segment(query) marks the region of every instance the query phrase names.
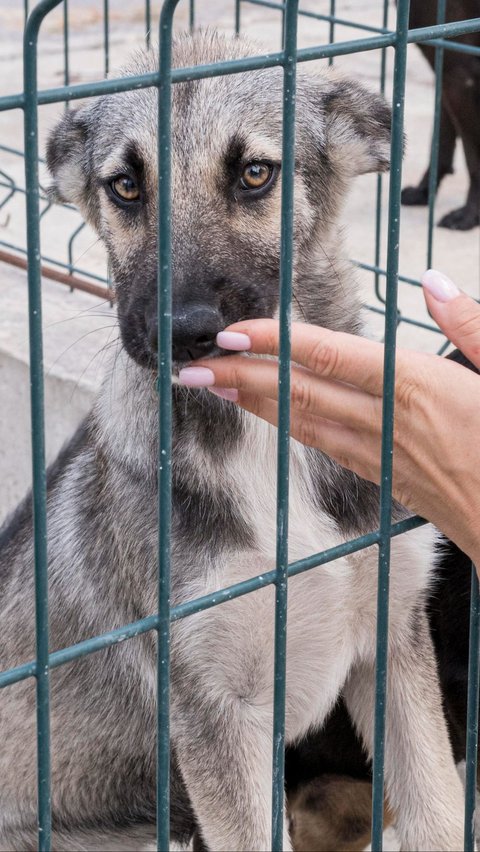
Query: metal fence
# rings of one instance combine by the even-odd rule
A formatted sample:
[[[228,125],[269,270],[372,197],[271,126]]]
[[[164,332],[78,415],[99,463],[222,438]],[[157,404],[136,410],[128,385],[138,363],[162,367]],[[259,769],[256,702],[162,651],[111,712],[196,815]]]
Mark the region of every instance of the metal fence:
[[[41,0],[32,10],[26,22],[24,41],[24,87],[21,93],[0,98],[0,110],[23,110],[25,151],[25,178],[29,311],[36,600],[36,660],[0,673],[0,688],[30,677],[36,678],[37,709],[39,850],[51,848],[49,703],[49,670],[150,630],[158,633],[158,714],[157,793],[158,849],[169,849],[169,623],[272,584],[276,590],[273,762],[272,850],[281,850],[283,825],[286,626],[288,578],[373,545],[378,545],[378,602],[375,725],[373,769],[373,850],[381,850],[384,790],[383,769],[385,727],[390,539],[425,522],[415,517],[392,526],[392,465],[396,331],[399,321],[414,321],[398,315],[397,305],[398,280],[419,287],[419,281],[399,275],[400,206],[407,44],[428,41],[437,47],[437,72],[441,70],[443,50],[465,48],[446,39],[480,30],[480,19],[444,25],[445,0],[439,0],[437,26],[408,31],[409,0],[399,0],[395,28],[388,28],[388,2],[383,3],[381,24],[376,28],[335,16],[335,0],[330,0],[328,14],[298,9],[298,0],[242,0],[276,10],[282,16],[283,48],[275,53],[198,67],[171,69],[172,20],[179,0],[164,0],[159,21],[160,65],[158,73],[72,85],[69,81],[68,0],[64,0],[64,86],[39,91],[37,83],[37,44],[42,21],[62,0]],[[158,87],[158,130],[159,210],[158,232],[159,412],[159,539],[158,611],[146,618],[67,648],[48,653],[47,537],[42,334],[40,219],[47,211],[39,185],[38,106],[145,87]],[[280,305],[281,330],[277,502],[277,562],[274,570],[195,600],[170,608],[171,442],[171,336],[170,145],[171,86],[179,82],[277,66],[284,68]],[[371,264],[363,264],[374,276],[376,294],[385,315],[385,358],[380,515],[379,529],[344,544],[288,564],[289,408],[290,354],[289,314],[291,305],[294,141],[295,127],[295,79],[297,63],[368,51],[381,52],[381,89],[385,84],[386,55],[389,48],[394,52],[392,139],[388,210],[387,259],[385,269],[380,262],[381,228],[380,222],[381,178],[378,178],[375,258]],[[480,618],[480,604],[476,573],[472,570],[472,592],[468,702],[465,849],[474,849],[473,823],[476,777]],[[329,23],[329,43],[297,50],[297,25],[300,14]],[[437,108],[431,170],[427,257],[430,264],[432,250],[434,189],[438,159],[438,107],[440,103],[440,76],[438,72],[435,97]],[[360,33],[356,39],[334,43],[335,27],[341,23]],[[109,65],[108,0],[103,0],[104,20],[105,73]],[[3,171],[4,207],[20,187]],[[92,277],[68,263],[60,274]],[[151,7],[145,0],[147,43],[151,32]],[[241,22],[241,0],[235,0],[235,24],[238,32]],[[46,266],[63,266],[54,258],[44,258]],[[190,25],[194,26],[194,4],[190,1]],[[22,246],[3,246],[18,253]]]

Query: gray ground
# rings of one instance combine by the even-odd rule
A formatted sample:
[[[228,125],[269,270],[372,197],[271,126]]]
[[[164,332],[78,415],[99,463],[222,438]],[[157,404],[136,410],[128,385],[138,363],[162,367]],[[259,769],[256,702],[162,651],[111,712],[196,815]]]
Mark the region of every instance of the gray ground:
[[[43,285],[45,338],[48,454],[51,459],[88,406],[102,374],[103,347],[116,338],[113,310],[94,298],[46,280]],[[30,480],[28,393],[28,352],[26,282],[24,273],[2,264],[0,268],[0,395],[2,410],[0,421],[0,518],[18,500]],[[405,184],[418,181],[427,163],[433,103],[433,77],[417,48],[409,47],[406,117],[407,145],[403,171]],[[103,25],[101,0],[70,0],[70,73],[72,82],[101,79],[103,71]],[[436,229],[434,240],[434,265],[453,277],[462,288],[479,296],[479,229],[464,233]],[[346,234],[352,259],[373,262],[376,177],[366,176],[356,182],[345,211]],[[22,89],[22,44],[23,0],[0,0],[0,94],[16,93]],[[129,50],[142,44],[144,36],[143,0],[110,0],[111,17],[110,44],[112,69],[122,64]],[[400,272],[418,279],[426,265],[427,211],[422,208],[403,208],[401,224]],[[42,88],[63,83],[63,20],[61,8],[49,16],[40,35],[39,78]],[[59,209],[49,212],[42,223],[42,249],[44,254],[66,261],[66,241],[80,220],[77,214]],[[273,50],[279,48],[280,30],[278,12],[243,3],[241,28]],[[463,204],[468,180],[461,150],[457,151],[456,174],[446,179],[438,197],[436,219],[448,211]],[[0,211],[0,239],[17,244],[25,244],[24,198],[20,194]],[[234,0],[197,0],[197,24],[233,30]],[[376,51],[337,59],[336,67],[378,88],[380,57]],[[90,231],[86,228],[75,243],[74,260],[86,269],[102,274],[105,268],[103,252]],[[342,17],[377,25],[382,22],[380,0],[337,0],[337,11]],[[0,144],[23,148],[21,112],[0,113]],[[435,351],[439,343],[438,335],[402,323],[398,338],[402,345]],[[299,27],[299,47],[326,42],[328,35],[327,25],[301,17]],[[419,291],[405,284],[400,286],[400,305],[406,316],[427,320]],[[0,152],[0,168],[23,184],[23,164],[20,157]],[[62,108],[56,105],[40,109],[41,142]],[[359,273],[367,302],[376,306],[371,273]],[[188,0],[180,0],[176,16],[178,28],[185,29],[188,22]],[[329,0],[303,0],[301,8],[328,12]],[[352,28],[337,27],[336,41],[360,37]],[[393,52],[388,53],[387,97],[391,91]],[[382,319],[372,314],[373,335],[382,336]],[[386,243],[386,206],[383,204],[383,262]],[[155,34],[159,2],[153,2]],[[395,17],[395,7],[391,3],[391,22]],[[384,197],[386,201],[388,181],[384,181]]]

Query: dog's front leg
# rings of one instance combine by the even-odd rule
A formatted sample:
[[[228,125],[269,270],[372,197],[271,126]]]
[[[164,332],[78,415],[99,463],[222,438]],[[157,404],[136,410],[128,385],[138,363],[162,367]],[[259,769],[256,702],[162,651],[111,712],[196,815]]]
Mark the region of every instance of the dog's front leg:
[[[404,636],[397,642],[389,657],[388,692],[386,723],[385,777],[388,801],[396,817],[396,827],[400,838],[402,850],[458,850],[463,848],[463,790],[454,762],[444,718],[433,650],[425,614],[419,614],[414,635]],[[345,696],[350,713],[371,755],[373,739],[374,662],[359,664],[351,674],[345,688]]]
[[[272,735],[272,714],[270,708],[255,706],[239,697],[230,695],[224,697],[221,703],[210,704],[204,701],[192,702],[188,708],[184,706],[181,712],[181,725],[177,726],[176,747],[183,775],[206,847],[212,852],[219,850],[255,850],[261,852],[271,849],[271,821]],[[285,821],[283,850],[291,850],[287,826]]]

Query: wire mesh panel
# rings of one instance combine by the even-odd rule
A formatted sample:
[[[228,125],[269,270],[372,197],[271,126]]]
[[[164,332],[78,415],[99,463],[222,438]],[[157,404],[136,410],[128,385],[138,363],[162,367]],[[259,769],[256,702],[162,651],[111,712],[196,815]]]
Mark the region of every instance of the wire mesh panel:
[[[25,183],[29,301],[36,612],[36,660],[0,673],[0,688],[35,677],[37,708],[39,850],[51,849],[51,806],[49,712],[49,670],[152,630],[157,634],[158,713],[157,718],[157,806],[158,848],[165,851],[169,846],[170,693],[170,624],[270,585],[275,586],[275,639],[272,793],[272,849],[279,852],[283,847],[284,767],[288,579],[374,545],[378,545],[378,578],[373,779],[372,849],[382,850],[390,550],[392,538],[424,524],[422,518],[412,518],[392,525],[392,473],[396,334],[399,321],[397,298],[399,275],[400,213],[407,45],[427,40],[437,48],[435,101],[437,106],[432,148],[427,256],[429,264],[432,257],[434,195],[437,176],[442,57],[445,50],[464,48],[445,39],[480,30],[480,19],[445,24],[445,0],[439,0],[437,25],[408,31],[409,0],[399,0],[395,29],[388,29],[388,2],[384,2],[379,27],[356,23],[337,15],[334,0],[321,12],[298,8],[298,1],[242,0],[277,11],[282,17],[282,48],[278,52],[188,68],[171,68],[173,18],[179,0],[164,0],[159,19],[159,72],[72,85],[70,81],[68,0],[63,0],[64,43],[64,85],[39,91],[37,81],[37,53],[39,30],[45,18],[62,0],[43,0],[32,8],[24,32],[24,88],[20,94],[0,97],[0,111],[23,109],[25,133]],[[158,475],[158,610],[146,618],[49,654],[48,633],[48,577],[42,330],[40,220],[42,195],[39,184],[38,105],[65,103],[102,94],[145,88],[158,88],[158,316],[159,338],[158,392],[159,438]],[[171,137],[172,86],[176,83],[270,67],[283,68],[283,108],[280,295],[279,419],[277,469],[277,544],[275,569],[207,595],[172,607],[170,603],[171,482],[172,432],[171,376],[172,370]],[[386,267],[380,265],[382,181],[378,180],[374,263],[361,265],[373,274],[379,301],[384,302],[385,342],[380,522],[377,530],[288,564],[290,373],[290,325],[293,259],[295,100],[297,63],[379,50],[381,90],[385,88],[386,56],[390,47],[394,53],[392,139],[388,210],[388,241]],[[473,815],[475,803],[478,707],[480,612],[478,583],[473,569],[472,576],[465,825],[465,850],[474,849]],[[325,22],[329,27],[329,42],[302,49],[297,48],[297,25],[301,15]],[[110,70],[109,2],[104,0],[104,74]],[[337,25],[355,29],[357,39],[334,42]],[[19,187],[2,171],[6,193],[0,204],[5,206]],[[150,2],[145,3],[147,43],[151,40],[152,12]],[[235,28],[241,29],[241,1],[235,3]],[[195,26],[194,3],[189,4],[189,24]],[[77,272],[70,257],[67,274]],[[403,275],[403,279],[414,285],[420,283]],[[379,283],[385,278],[385,294]]]

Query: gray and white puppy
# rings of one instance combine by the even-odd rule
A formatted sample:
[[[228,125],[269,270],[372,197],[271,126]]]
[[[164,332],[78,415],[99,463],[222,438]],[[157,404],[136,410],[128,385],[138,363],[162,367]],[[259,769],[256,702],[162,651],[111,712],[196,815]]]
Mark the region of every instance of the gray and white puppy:
[[[157,534],[156,247],[157,197],[157,97],[154,89],[102,97],[66,114],[51,136],[47,154],[58,197],[76,203],[106,243],[114,276],[123,347],[89,416],[50,472],[48,498],[51,649],[59,649],[156,611]],[[278,305],[282,77],[278,68],[174,85],[172,110],[174,353],[176,367],[199,355],[216,354],[215,334],[233,320],[275,315]],[[172,630],[172,737],[178,762],[204,840],[211,850],[266,850],[270,849],[272,736],[273,588],[268,588],[176,623]],[[154,836],[156,663],[154,634],[147,634],[52,671],[52,727],[54,847],[61,849],[137,849]],[[172,602],[176,604],[264,572],[274,566],[276,430],[203,390],[192,392],[174,385],[173,530]],[[383,100],[353,81],[298,75],[295,189],[295,298],[301,318],[333,328],[361,334],[360,303],[337,222],[351,177],[388,168],[390,113]],[[403,849],[460,849],[462,842],[462,791],[449,746],[423,603],[432,570],[431,531],[425,528],[392,540],[392,564],[386,784]],[[375,647],[377,551],[373,547],[294,578],[289,587],[286,734],[290,744],[323,720],[343,688],[351,716],[371,752]],[[378,490],[320,454],[292,441],[289,558],[295,560],[370,530],[378,523]],[[0,693],[0,849],[35,849],[36,799],[34,685],[26,680]],[[0,569],[1,668],[18,664],[34,657],[31,507],[28,499],[3,532]],[[178,66],[243,56],[252,46],[209,33],[176,41],[173,55]],[[193,818],[175,787],[173,835]],[[127,72],[155,69],[155,55],[138,55]],[[284,849],[291,849],[286,828]]]

